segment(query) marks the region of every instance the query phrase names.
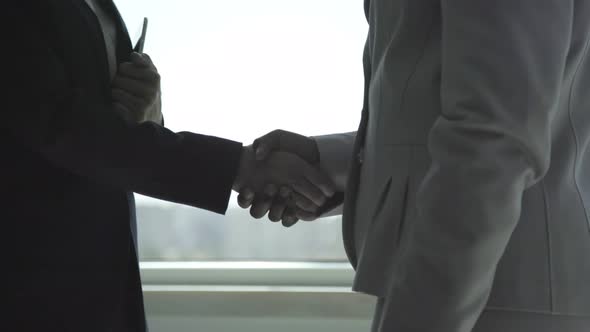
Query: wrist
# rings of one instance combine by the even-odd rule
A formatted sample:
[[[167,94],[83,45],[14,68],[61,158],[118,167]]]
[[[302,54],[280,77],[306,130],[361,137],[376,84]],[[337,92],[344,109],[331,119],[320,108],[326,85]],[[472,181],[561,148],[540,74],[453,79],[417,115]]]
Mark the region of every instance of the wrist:
[[[311,149],[311,158],[310,163],[316,165],[320,163],[320,153],[318,145],[316,139],[313,137],[309,137]]]
[[[253,147],[249,146],[243,146],[237,172],[232,188],[235,191],[239,192],[242,187],[243,187],[246,180],[252,173],[252,168],[253,170],[255,160]]]

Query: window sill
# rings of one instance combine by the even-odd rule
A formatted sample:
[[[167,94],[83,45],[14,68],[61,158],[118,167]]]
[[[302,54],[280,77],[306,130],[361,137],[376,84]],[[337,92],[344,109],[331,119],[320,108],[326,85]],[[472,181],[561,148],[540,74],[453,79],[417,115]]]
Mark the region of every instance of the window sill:
[[[186,317],[268,317],[334,319],[352,319],[367,320],[371,315],[375,302],[373,297],[351,292],[353,271],[348,263],[301,263],[279,262],[142,262],[141,267],[144,294],[148,316],[155,317],[181,316]]]
[[[284,262],[142,262],[140,265],[143,284],[147,286],[246,286],[278,287],[312,287],[345,288],[350,289],[354,275],[354,271],[348,263]]]

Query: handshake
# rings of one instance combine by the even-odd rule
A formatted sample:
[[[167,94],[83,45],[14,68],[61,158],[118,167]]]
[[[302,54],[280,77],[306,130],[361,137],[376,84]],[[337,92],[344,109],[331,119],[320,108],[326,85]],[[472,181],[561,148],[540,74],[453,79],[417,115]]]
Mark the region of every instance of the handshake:
[[[319,152],[316,142],[311,138],[280,130],[276,130],[256,140],[252,145],[243,148],[239,169],[233,187],[235,191],[239,192],[238,203],[244,209],[250,208],[250,214],[257,219],[263,218],[268,212],[268,218],[275,223],[281,221],[285,227],[290,227],[300,220],[313,221],[322,215],[333,202],[336,190],[332,180],[319,169]]]
[[[262,218],[268,213],[269,219],[274,222],[282,221],[284,226],[289,227],[293,225],[299,220],[311,221],[316,219],[334,203],[340,203],[335,199],[331,199],[335,194],[335,186],[329,177],[319,169],[319,152],[315,141],[308,137],[280,130],[276,130],[256,140],[253,145],[243,148],[239,169],[232,188],[239,193],[238,202],[243,209],[250,208],[251,215],[258,219]],[[133,123],[141,123],[147,121],[162,123],[160,83],[160,75],[148,54],[131,53],[129,62],[121,63],[112,83],[112,91],[113,108],[124,119]]]

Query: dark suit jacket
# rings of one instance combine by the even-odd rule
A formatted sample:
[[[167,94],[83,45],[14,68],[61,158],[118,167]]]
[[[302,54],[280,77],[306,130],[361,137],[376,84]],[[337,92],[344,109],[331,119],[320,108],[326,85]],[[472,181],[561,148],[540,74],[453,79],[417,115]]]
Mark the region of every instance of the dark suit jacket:
[[[3,292],[3,301],[10,307],[3,315],[3,326],[13,331],[145,331],[145,326],[137,258],[130,225],[135,217],[131,191],[220,213],[225,212],[241,153],[241,144],[223,139],[190,133],[174,133],[157,124],[149,122],[139,125],[127,123],[111,109],[110,82],[103,38],[97,19],[83,0],[40,0],[34,1],[10,0],[3,3],[0,18],[2,28],[4,79],[9,85],[3,91],[2,126],[0,131],[2,214],[2,245],[8,289]],[[126,60],[131,51],[131,44],[123,24],[112,2],[106,0],[118,20],[118,62]]]

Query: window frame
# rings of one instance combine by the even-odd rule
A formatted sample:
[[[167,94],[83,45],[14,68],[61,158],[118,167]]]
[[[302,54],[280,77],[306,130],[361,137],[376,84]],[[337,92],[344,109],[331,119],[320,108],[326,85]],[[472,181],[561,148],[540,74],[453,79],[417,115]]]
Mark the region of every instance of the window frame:
[[[199,262],[140,262],[146,313],[151,323],[170,329],[176,329],[178,320],[183,319],[184,324],[193,325],[202,324],[202,319],[217,320],[221,325],[229,319],[267,319],[271,317],[276,320],[292,321],[329,322],[342,322],[343,326],[354,324],[369,327],[376,300],[373,296],[353,292],[351,288],[354,272],[349,263],[297,262],[258,262],[248,261],[238,262],[203,261]]]
[[[140,263],[140,268],[143,284],[147,286],[251,286],[274,287],[322,287],[351,289],[354,272],[349,263],[341,262],[326,263],[322,262],[272,262],[250,261],[239,262],[233,261],[198,261],[176,262],[163,262],[145,261]]]

